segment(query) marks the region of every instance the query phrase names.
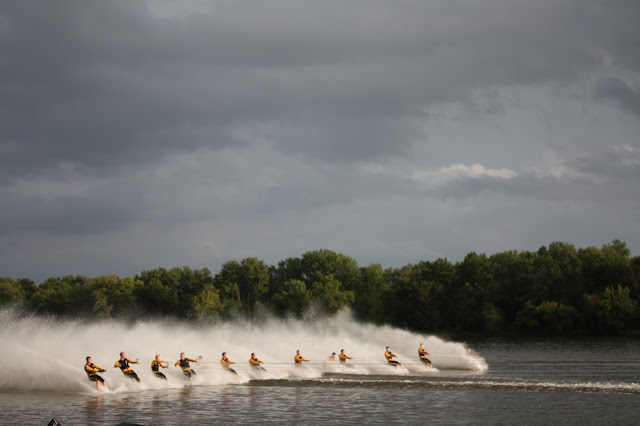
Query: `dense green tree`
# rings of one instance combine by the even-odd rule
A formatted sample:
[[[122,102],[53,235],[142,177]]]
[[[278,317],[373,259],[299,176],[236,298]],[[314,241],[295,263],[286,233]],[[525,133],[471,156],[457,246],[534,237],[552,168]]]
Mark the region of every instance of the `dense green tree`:
[[[547,301],[557,301],[567,304],[573,304],[579,302],[583,293],[581,270],[577,252],[573,245],[560,242],[555,242],[550,244],[548,248],[541,248],[534,262],[533,287],[528,299],[538,304]]]
[[[396,326],[409,327],[410,320],[407,319],[407,313],[410,309],[411,297],[408,292],[411,286],[411,276],[413,268],[413,264],[409,264],[402,267],[393,269],[387,276],[387,281],[390,287],[390,297],[386,302],[388,314],[386,320],[386,322]]]
[[[52,277],[41,284],[38,289],[33,295],[30,302],[34,310],[39,313],[48,313],[61,315],[71,313],[76,313],[75,309],[72,310],[71,299],[72,301],[72,288],[70,284],[58,278]]]
[[[484,290],[480,284],[466,282],[461,286],[457,286],[456,298],[453,306],[452,319],[449,327],[458,332],[463,331],[480,331],[484,329],[484,314],[483,312],[485,304],[487,303]]]
[[[247,316],[252,316],[255,310],[257,304],[265,303],[269,285],[269,268],[263,261],[256,258],[246,258],[240,263],[239,278],[238,284],[243,308]]]
[[[492,303],[489,290],[494,287],[493,281],[494,277],[492,263],[486,255],[472,252],[465,256],[464,260],[456,265],[456,275],[448,294],[448,304],[451,308],[450,315],[450,327],[457,331],[467,330],[472,331],[479,331],[485,328],[484,312],[488,302]]]
[[[225,311],[230,312],[236,309],[245,316],[252,317],[257,303],[262,303],[266,301],[266,296],[268,292],[269,276],[269,268],[262,261],[255,258],[247,258],[240,263],[233,261],[226,262],[223,266],[219,274],[214,277],[214,281],[216,288],[220,289],[225,305]]]
[[[425,261],[421,261],[413,268],[412,275],[412,281],[419,283],[420,287],[418,291],[423,310],[424,322],[429,323],[432,330],[437,330],[452,329],[455,316],[455,311],[454,306],[455,296],[453,293],[455,290],[456,270],[455,265],[446,259],[437,259],[433,262]]]
[[[238,284],[240,272],[240,262],[233,260],[224,263],[222,266],[220,271],[214,276],[213,281],[215,288],[219,289],[224,306],[224,310],[228,311],[234,308],[240,309],[241,301],[241,297]]]
[[[298,317],[301,317],[303,313],[311,304],[311,294],[304,281],[292,279],[285,282],[281,293],[276,294],[273,298],[273,306],[276,312],[280,314],[285,314],[290,313]]]
[[[630,259],[631,283],[630,287],[632,296],[636,300],[640,300],[640,256],[637,256]]]
[[[93,312],[97,318],[105,319],[111,317],[111,313],[113,310],[113,305],[109,303],[108,297],[107,297],[102,289],[95,289],[92,293],[93,303],[93,307],[92,305]]]
[[[323,307],[330,313],[334,313],[344,307],[348,307],[354,302],[354,295],[353,291],[343,291],[341,288],[341,282],[334,278],[333,275],[322,275],[316,274],[317,281],[315,281],[312,285],[311,291],[312,299],[320,302]]]
[[[530,330],[541,331],[549,333],[559,333],[568,331],[572,329],[577,318],[577,314],[576,310],[573,306],[569,306],[553,301],[545,301],[535,306],[529,302],[525,303],[523,309],[518,312],[516,323],[522,330]]]
[[[278,263],[277,267],[273,266],[269,268],[270,277],[269,282],[270,299],[275,294],[280,293],[284,291],[285,283],[290,280],[303,280],[302,261],[300,258],[286,258]]]
[[[602,275],[603,270],[604,258],[601,250],[595,247],[588,247],[578,249],[578,256],[580,263],[583,280],[583,290],[588,293],[591,293],[603,290],[607,286],[601,287],[601,284],[606,281]]]
[[[600,250],[594,247],[583,248],[578,251],[582,269],[582,274],[584,278],[584,288],[587,293],[597,292],[602,292],[608,287],[616,285],[631,286],[633,281],[633,276],[630,259],[630,253],[625,243],[616,239],[609,244],[604,244]]]
[[[536,313],[542,326],[543,327],[548,330],[552,329],[557,332],[563,332],[573,328],[573,324],[576,319],[576,311],[573,306],[569,306],[553,301],[545,301],[536,307]]]
[[[576,248],[569,243],[555,242],[534,252],[507,251],[490,255],[471,252],[460,262],[453,264],[446,259],[437,259],[384,270],[379,263],[360,268],[353,258],[328,250],[309,251],[298,258],[288,258],[271,267],[256,258],[226,262],[213,279],[208,269],[194,270],[187,267],[144,271],[132,278],[120,278],[114,275],[91,278],[80,275],[49,278],[39,286],[27,279],[0,278],[0,305],[19,303],[35,312],[66,316],[83,315],[101,318],[138,315],[165,315],[209,321],[236,312],[250,318],[260,306],[270,307],[276,314],[301,316],[314,300],[331,313],[350,306],[358,319],[424,331],[441,332],[481,331],[485,332],[518,331],[542,333],[565,333],[580,329],[614,334],[630,327],[639,329],[638,302],[640,295],[640,258],[632,257],[624,242],[615,240],[600,247]]]
[[[515,324],[519,329],[524,330],[529,330],[538,329],[540,326],[536,309],[532,302],[526,301],[523,306],[517,313],[516,317]]]
[[[600,323],[601,328],[608,331],[621,332],[625,327],[627,321],[633,318],[637,311],[638,307],[638,303],[631,297],[629,288],[618,285],[615,287],[611,286],[606,288],[600,300],[597,313]]]
[[[19,282],[7,277],[0,277],[0,306],[10,304],[14,304],[21,303],[25,297],[25,293],[20,282]]]
[[[161,278],[156,277],[156,273],[149,271],[145,271],[138,277],[143,284],[135,289],[136,302],[141,309],[143,313],[149,314],[168,315],[176,315],[177,311],[175,307],[178,305],[178,298],[173,289],[169,286],[163,284]]]
[[[26,300],[29,300],[37,290],[38,287],[35,285],[34,281],[33,281],[29,279],[23,278],[18,280],[23,291]]]
[[[494,333],[502,330],[504,325],[504,313],[497,307],[493,303],[489,302],[485,302],[482,307],[483,329],[488,332]]]
[[[604,285],[604,288],[616,285],[628,286],[631,285],[632,279],[630,260],[630,252],[626,246],[627,244],[616,239],[612,243],[603,245],[601,250],[603,257],[603,262],[601,266],[600,285]]]
[[[424,330],[443,330],[449,327],[449,322],[445,314],[450,303],[450,296],[448,292],[452,289],[455,278],[455,268],[453,264],[445,259],[438,259],[433,262],[425,261],[421,261],[412,269],[411,276],[412,297],[416,298],[415,302],[417,311],[415,321],[423,325]]]
[[[490,283],[493,279],[493,269],[490,259],[484,254],[479,254],[472,252],[467,254],[462,262],[458,264],[456,269],[457,275],[456,279],[460,282],[465,283],[472,283],[476,284],[482,288],[488,288]]]
[[[393,296],[391,288],[385,277],[385,272],[380,264],[374,264],[360,268],[360,281],[354,291],[354,298],[353,309],[359,319],[380,324],[388,321],[389,316],[387,307],[388,302]]]
[[[302,255],[300,265],[302,273],[301,279],[305,281],[309,290],[315,282],[320,281],[322,276],[326,276],[330,275],[341,283],[341,287],[345,290],[352,290],[356,288],[359,282],[359,268],[355,260],[345,255],[325,249],[307,252]]]
[[[492,285],[489,290],[491,303],[504,315],[503,321],[503,325],[508,325],[513,324],[517,313],[527,299],[528,294],[532,279],[534,254],[529,252],[506,251],[492,255],[489,259],[491,263],[493,276]]]
[[[133,312],[136,304],[136,288],[144,285],[142,281],[129,277],[121,279],[115,275],[99,277],[89,282],[89,286],[93,289],[91,294],[94,301],[93,306],[93,312],[102,317],[109,318],[113,315],[126,314]]]
[[[194,297],[194,308],[193,317],[196,319],[209,321],[217,319],[222,312],[224,307],[220,296],[220,292],[215,288],[213,284],[209,284],[204,287],[202,291]]]
[[[194,296],[200,293],[204,287],[212,282],[211,274],[208,269],[194,270],[186,266],[181,268],[173,268],[169,270],[161,268],[141,272],[134,280],[142,282],[135,290],[136,299],[145,312],[186,317],[193,312]]]
[[[444,299],[443,284],[432,279],[434,275],[433,265],[429,262],[421,262],[417,265],[408,265],[396,271],[392,278],[392,282],[394,293],[394,302],[395,317],[398,325],[403,325],[412,329],[434,331],[445,327],[441,311]]]
[[[434,331],[446,329],[447,325],[443,320],[442,310],[443,304],[443,284],[433,280],[425,281],[418,281],[416,280],[412,282],[412,293],[415,298],[414,304],[416,310],[408,317],[412,319],[413,327],[411,328]]]

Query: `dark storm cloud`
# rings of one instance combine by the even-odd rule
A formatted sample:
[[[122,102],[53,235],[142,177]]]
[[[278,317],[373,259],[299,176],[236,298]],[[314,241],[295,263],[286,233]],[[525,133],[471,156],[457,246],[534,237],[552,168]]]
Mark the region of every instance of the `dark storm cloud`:
[[[0,215],[0,237],[10,234],[19,235],[23,233],[44,233],[78,235],[107,232],[121,229],[131,223],[149,214],[150,204],[145,199],[146,194],[142,189],[149,186],[139,181],[134,185],[127,185],[127,179],[87,180],[82,177],[66,178],[60,174],[53,174],[38,181],[22,181],[8,189],[0,188],[0,197],[4,203]]]
[[[58,161],[69,161],[97,169],[113,169],[124,163],[154,160],[176,150],[189,150],[202,145],[223,146],[230,142],[223,125],[229,121],[228,109],[222,107],[225,99],[209,87],[202,88],[193,79],[194,69],[180,76],[180,70],[174,70],[160,39],[154,38],[153,26],[140,3],[63,2],[45,13],[38,7],[21,2],[12,4],[3,9],[0,43],[3,55],[0,77],[3,81],[1,114],[2,128],[2,143],[9,146],[8,155],[3,156],[3,170],[16,174],[36,173]],[[215,104],[206,92],[210,92],[222,102]]]
[[[596,94],[597,96],[614,102],[623,108],[636,115],[640,115],[640,87],[634,88],[619,78],[608,78],[602,80],[596,87]]]
[[[409,154],[419,128],[408,120],[423,117],[425,108],[434,103],[464,99],[470,90],[495,85],[524,84],[571,78],[599,63],[593,49],[605,49],[618,63],[635,66],[627,56],[636,45],[638,31],[629,18],[638,10],[634,2],[490,1],[480,5],[467,2],[400,2],[397,6],[384,2],[319,2],[302,6],[298,2],[254,3],[250,7],[233,2],[168,4],[164,15],[154,13],[161,3],[78,1],[64,1],[46,10],[27,2],[2,4],[0,32],[2,99],[0,111],[3,174],[12,176],[42,173],[58,162],[69,161],[95,175],[140,162],[157,161],[176,151],[192,151],[205,145],[214,149],[240,144],[232,135],[233,127],[260,122],[284,124],[282,133],[273,135],[281,149],[319,159],[338,161]],[[203,10],[190,11],[190,5]]]
[[[0,235],[28,232],[44,232],[56,234],[66,234],[99,233],[121,229],[124,225],[140,217],[140,211],[133,205],[122,203],[113,203],[97,197],[93,198],[61,197],[49,201],[35,199],[17,204],[8,203],[2,214],[3,219],[0,223]]]
[[[356,250],[367,244],[380,262],[388,256],[402,263],[412,249],[442,256],[474,247],[467,234],[486,242],[487,234],[468,225],[478,208],[485,217],[477,227],[496,231],[505,216],[488,198],[516,204],[513,213],[537,215],[552,223],[555,211],[551,206],[543,215],[533,210],[578,197],[589,207],[589,199],[630,206],[638,174],[636,126],[616,108],[639,114],[640,1],[563,0],[317,1],[108,1],[64,0],[51,7],[27,1],[0,4],[0,243],[14,260],[38,259],[41,240],[54,246],[62,238],[89,246],[100,237],[104,255],[133,266],[135,256],[112,246],[119,237],[146,251],[148,262],[206,260],[200,245],[176,259],[174,244],[191,245],[175,236],[183,233],[203,245],[210,238],[219,260],[229,246],[244,254],[249,246],[268,247],[269,255],[338,244]],[[74,271],[73,260],[40,255],[51,267]],[[495,232],[491,237],[496,248],[510,239]],[[469,112],[452,119],[447,116],[450,107]],[[364,172],[366,163],[392,172]],[[451,241],[448,229],[458,229],[460,242]],[[101,263],[84,252],[83,262]],[[378,233],[375,244],[362,243]],[[596,118],[581,120],[585,111]],[[552,172],[557,163],[563,173]],[[522,170],[530,166],[543,172]]]
[[[591,48],[601,49],[600,54],[606,54],[618,65],[636,71],[640,71],[640,28],[637,23],[640,12],[640,3],[634,0],[616,0],[605,2],[594,0],[576,2],[577,15],[575,17],[573,26],[566,28],[570,31],[575,28],[575,42],[582,40],[583,44]]]

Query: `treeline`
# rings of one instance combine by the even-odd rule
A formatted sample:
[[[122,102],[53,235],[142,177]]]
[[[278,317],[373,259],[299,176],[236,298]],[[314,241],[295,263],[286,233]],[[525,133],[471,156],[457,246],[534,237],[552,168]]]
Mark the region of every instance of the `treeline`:
[[[598,248],[592,247],[576,249],[572,244],[555,242],[534,252],[506,251],[489,256],[471,252],[460,262],[453,263],[444,258],[385,270],[379,263],[361,267],[350,257],[324,249],[305,253],[300,257],[288,258],[270,266],[256,258],[226,262],[215,276],[207,269],[193,270],[188,267],[144,271],[133,277],[104,276],[95,278],[80,276],[51,277],[37,287],[30,279],[0,278],[0,305],[20,305],[28,312],[61,316],[90,316],[94,318],[165,316],[210,321],[241,315],[250,319],[265,309],[281,316],[300,316],[314,304],[331,313],[349,306],[359,320],[429,332],[485,332],[566,333],[576,331],[612,334],[627,330],[640,330],[640,256],[632,257],[624,242],[615,240]]]

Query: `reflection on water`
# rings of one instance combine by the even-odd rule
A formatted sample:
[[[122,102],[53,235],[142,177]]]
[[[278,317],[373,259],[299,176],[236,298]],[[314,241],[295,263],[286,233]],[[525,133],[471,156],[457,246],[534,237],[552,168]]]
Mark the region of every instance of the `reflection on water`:
[[[85,408],[85,423],[88,425],[94,425],[98,423],[100,419],[99,414],[102,410],[103,402],[105,396],[101,396],[93,398],[87,398]]]
[[[553,424],[568,420],[572,423],[597,424],[594,419],[607,417],[606,424],[630,424],[637,419],[637,395],[589,393],[507,392],[486,390],[416,389],[389,389],[361,386],[346,388],[299,386],[289,384],[280,386],[227,385],[222,387],[194,387],[189,390],[154,391],[132,394],[124,398],[115,398],[111,395],[89,398],[72,395],[61,401],[48,401],[48,395],[31,395],[29,402],[14,403],[12,408],[6,404],[15,395],[2,395],[0,424],[46,424],[51,417],[56,417],[63,425],[100,424],[114,425],[123,422],[161,425],[231,423],[276,423],[281,424],[304,423],[363,423],[370,424],[389,423],[393,424],[454,423],[473,424],[502,423]],[[41,401],[38,405],[39,417],[28,416],[28,408],[37,400]],[[79,412],[79,398],[84,400],[84,413]]]

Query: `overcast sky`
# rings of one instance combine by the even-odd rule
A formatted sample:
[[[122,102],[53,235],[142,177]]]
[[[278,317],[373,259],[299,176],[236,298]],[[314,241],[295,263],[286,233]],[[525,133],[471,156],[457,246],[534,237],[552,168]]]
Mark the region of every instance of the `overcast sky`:
[[[556,240],[596,248],[617,238],[626,242],[634,256],[640,253],[640,2],[636,0],[449,0],[103,1],[71,0],[51,2],[4,1],[0,5],[0,276],[28,277],[38,281],[67,274],[131,276],[145,269],[176,266],[207,267],[215,274],[225,261],[256,257],[270,264],[323,247],[348,255],[364,266],[375,262],[391,268],[442,257],[456,262],[472,251],[490,254],[507,250],[535,250]]]

